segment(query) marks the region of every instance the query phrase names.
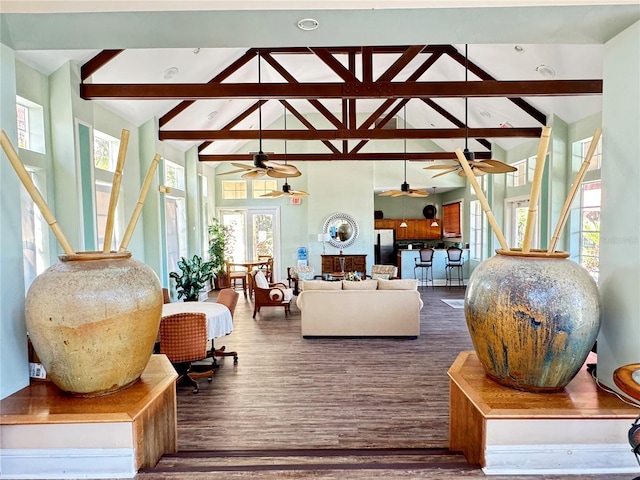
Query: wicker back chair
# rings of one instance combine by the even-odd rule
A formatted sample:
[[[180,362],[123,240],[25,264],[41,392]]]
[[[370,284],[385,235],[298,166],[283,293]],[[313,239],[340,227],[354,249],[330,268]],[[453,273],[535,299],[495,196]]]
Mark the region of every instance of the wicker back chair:
[[[162,318],[159,331],[160,337],[160,353],[165,354],[176,370],[179,376],[176,382],[177,385],[183,380],[189,382],[194,388],[194,393],[198,393],[199,387],[195,378],[206,376],[210,382],[214,373],[212,369],[196,374],[191,372],[191,363],[206,358],[208,342],[207,333],[207,324],[206,313],[179,313],[171,315]]]
[[[239,298],[239,293],[233,289],[228,288],[220,290],[220,291],[216,300],[217,303],[224,305],[228,308],[232,316],[233,317]],[[214,367],[215,365],[215,357],[234,356],[234,365],[238,360],[238,355],[236,351],[226,351],[224,345],[216,349],[212,341],[212,348],[210,354],[214,359]]]

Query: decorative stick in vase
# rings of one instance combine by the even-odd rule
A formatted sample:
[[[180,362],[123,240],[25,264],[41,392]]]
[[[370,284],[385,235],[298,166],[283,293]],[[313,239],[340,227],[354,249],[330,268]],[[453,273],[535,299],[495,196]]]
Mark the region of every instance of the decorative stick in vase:
[[[528,213],[525,226],[525,230],[523,239],[522,252],[530,252],[534,228],[538,206],[538,200],[541,188],[542,180],[548,147],[550,140],[551,127],[545,126],[542,130],[537,154],[532,187],[530,194]]]
[[[66,254],[71,255],[75,253],[46,202],[44,198],[36,187],[14,148],[4,130],[0,131],[0,142],[5,153],[25,188],[47,222]]]
[[[577,174],[559,217],[558,223],[555,230],[548,248],[547,253],[553,253],[554,250],[567,219],[570,208],[578,189],[587,170],[594,154],[602,132],[601,128],[595,129],[595,131],[588,150],[580,169]]]
[[[142,209],[146,196],[160,160],[160,154],[155,154],[144,181],[139,198],[129,223],[125,232],[120,246],[118,251],[124,251],[127,247],[138,219]]]
[[[121,135],[118,157],[111,192],[107,219],[104,238],[103,253],[109,253],[111,249],[111,243],[113,234],[115,219],[115,211],[118,199],[122,175],[126,154],[130,132],[123,128]]]
[[[465,156],[460,148],[456,148],[455,152],[459,161],[463,168],[468,179],[473,187],[477,197],[480,202],[489,222],[492,227],[497,238],[503,250],[507,252],[510,251],[502,232],[493,214],[487,200],[478,183]]]

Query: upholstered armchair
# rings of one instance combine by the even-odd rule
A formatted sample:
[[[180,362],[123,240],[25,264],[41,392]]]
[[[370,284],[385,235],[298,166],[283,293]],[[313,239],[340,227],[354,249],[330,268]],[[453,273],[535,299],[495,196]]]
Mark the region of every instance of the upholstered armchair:
[[[397,277],[397,267],[393,265],[373,265],[371,271],[371,275],[368,276],[373,279],[383,279],[387,280],[389,279],[393,279]]]
[[[283,283],[269,283],[261,270],[255,270],[250,273],[254,291],[254,307],[253,318],[255,318],[256,313],[260,311],[261,307],[269,306],[278,307],[283,307],[285,311],[285,318],[290,311],[290,303],[293,296],[293,290],[289,288]]]
[[[301,266],[293,267],[287,267],[287,274],[288,286],[293,289],[293,294],[298,296],[299,292],[299,280],[313,280],[316,276],[314,267],[310,266]]]

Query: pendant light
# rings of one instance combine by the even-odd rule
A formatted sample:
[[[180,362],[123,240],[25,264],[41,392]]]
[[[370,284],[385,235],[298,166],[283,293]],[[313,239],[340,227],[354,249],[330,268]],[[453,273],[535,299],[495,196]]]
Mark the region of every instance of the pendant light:
[[[437,218],[434,218],[430,226],[433,227],[438,227],[439,225]],[[433,187],[433,193],[435,196],[436,192],[436,187]]]

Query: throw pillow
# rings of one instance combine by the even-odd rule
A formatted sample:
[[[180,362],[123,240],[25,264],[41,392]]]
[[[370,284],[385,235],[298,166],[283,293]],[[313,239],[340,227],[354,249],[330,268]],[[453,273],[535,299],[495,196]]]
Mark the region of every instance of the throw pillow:
[[[376,280],[364,280],[362,281],[342,281],[342,290],[376,290],[378,285]]]
[[[259,288],[266,289],[270,288],[267,280],[264,274],[261,270],[259,270],[254,274],[254,279],[256,284]]]
[[[390,280],[378,279],[377,281],[379,290],[417,290],[418,283],[417,279],[404,279]]]
[[[301,290],[305,291],[312,290],[341,290],[342,288],[341,282],[338,281],[334,282],[318,280],[307,280],[301,282]]]
[[[375,280],[380,279],[389,280],[390,276],[390,274],[372,273],[371,276],[371,278]]]

